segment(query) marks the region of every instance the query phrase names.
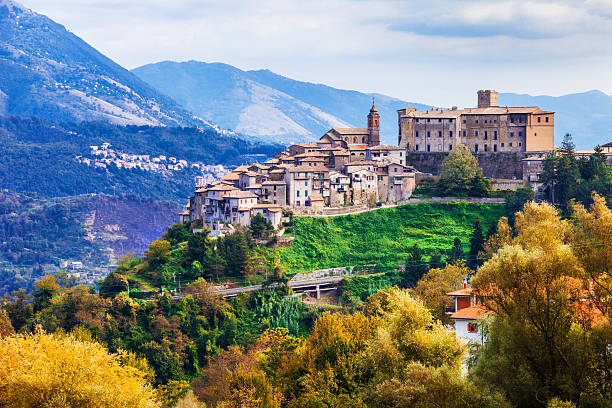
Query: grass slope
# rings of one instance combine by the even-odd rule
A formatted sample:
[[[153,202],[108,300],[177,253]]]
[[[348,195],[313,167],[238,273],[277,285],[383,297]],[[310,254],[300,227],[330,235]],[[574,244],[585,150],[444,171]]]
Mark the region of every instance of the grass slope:
[[[460,238],[467,255],[474,219],[479,216],[485,231],[504,214],[504,204],[451,203],[421,203],[380,210],[354,215],[325,218],[295,217],[295,241],[293,246],[279,249],[282,265],[285,273],[351,265],[362,265],[375,263],[387,266],[393,266],[408,259],[408,249],[417,243],[427,257],[438,250],[445,256],[452,246],[455,237]]]

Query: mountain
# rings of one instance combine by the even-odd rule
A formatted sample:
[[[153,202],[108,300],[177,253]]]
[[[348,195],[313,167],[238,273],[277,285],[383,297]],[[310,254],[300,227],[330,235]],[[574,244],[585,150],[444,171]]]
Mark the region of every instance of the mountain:
[[[120,124],[161,125],[203,125],[202,121],[181,107],[169,97],[162,94],[90,46],[81,39],[47,17],[36,13],[10,0],[0,0],[0,115],[17,114],[23,116],[37,116],[56,121],[83,121],[102,120]]]
[[[546,110],[551,110],[555,112],[555,137],[556,145],[560,144],[566,132],[571,134],[578,149],[591,149],[595,146],[604,144],[612,141],[612,96],[596,90],[586,92],[564,95],[559,97],[545,96],[534,96],[523,94],[503,93],[499,94],[499,106],[538,106]]]
[[[135,68],[132,72],[145,81],[171,97],[187,109],[206,119],[242,134],[265,140],[288,144],[316,140],[332,127],[365,127],[367,114],[374,98],[381,117],[381,138],[384,143],[397,144],[397,110],[406,107],[424,109],[429,106],[402,101],[385,95],[360,93],[356,91],[336,89],[325,85],[298,81],[278,75],[268,70],[244,71],[227,64],[190,61],[182,63],[167,61]]]

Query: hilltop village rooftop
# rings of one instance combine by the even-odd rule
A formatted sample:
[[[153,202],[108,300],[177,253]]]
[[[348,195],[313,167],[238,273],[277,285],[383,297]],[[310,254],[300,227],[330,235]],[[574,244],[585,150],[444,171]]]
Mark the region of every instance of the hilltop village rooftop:
[[[507,153],[525,154],[524,162],[518,165],[527,169],[523,177],[524,181],[533,181],[541,170],[541,159],[546,152],[554,148],[554,113],[536,108],[517,108],[497,107],[497,91],[478,91],[478,108],[418,111],[414,109],[398,110],[399,146],[380,145],[380,116],[374,104],[367,114],[367,128],[334,128],[325,133],[317,143],[296,144],[262,164],[240,166],[214,183],[197,186],[185,209],[180,215],[180,222],[199,220],[213,231],[224,225],[250,225],[252,217],[259,213],[277,229],[281,224],[283,209],[318,211],[325,207],[364,206],[380,203],[397,204],[410,198],[416,186],[418,170],[408,163],[413,156],[447,152],[459,144],[466,144],[473,152],[487,155],[487,160],[495,160],[496,155]]]

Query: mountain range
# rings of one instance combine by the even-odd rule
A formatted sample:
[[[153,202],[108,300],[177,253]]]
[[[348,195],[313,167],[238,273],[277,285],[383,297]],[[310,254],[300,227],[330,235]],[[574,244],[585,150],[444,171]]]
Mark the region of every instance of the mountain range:
[[[146,82],[175,99],[186,108],[201,116],[242,134],[273,141],[288,143],[316,140],[331,127],[365,127],[365,118],[374,97],[381,117],[381,138],[384,143],[397,144],[397,110],[406,107],[428,110],[431,106],[402,100],[384,95],[360,93],[356,91],[337,89],[324,85],[298,81],[274,73],[268,70],[244,71],[227,64],[191,61],[185,62],[165,61],[136,68],[132,71]],[[556,97],[509,93],[499,93],[500,106],[539,106],[543,109],[555,111],[556,140],[558,144],[566,133],[572,133],[577,147],[586,149],[612,140],[612,96],[595,90]]]
[[[426,109],[427,105],[403,101],[389,96],[333,88],[329,86],[293,80],[266,70],[244,71],[230,65],[219,63],[207,63],[194,61],[180,62],[167,61],[138,67],[132,71],[143,80],[170,96],[187,109],[202,117],[239,133],[264,140],[288,144],[316,140],[332,127],[365,127],[367,114],[374,98],[380,114],[385,120],[381,120],[381,132],[385,143],[397,144],[397,110],[406,107]]]
[[[101,120],[119,124],[160,125],[204,125],[204,123],[172,100],[102,54],[59,24],[45,16],[38,14],[11,0],[0,0],[0,115],[36,116],[60,122]]]

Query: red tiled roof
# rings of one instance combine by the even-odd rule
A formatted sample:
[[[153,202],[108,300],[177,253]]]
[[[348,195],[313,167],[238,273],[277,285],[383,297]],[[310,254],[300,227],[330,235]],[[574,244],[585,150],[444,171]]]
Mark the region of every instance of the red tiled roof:
[[[488,309],[481,305],[469,306],[471,307],[464,308],[454,313],[450,317],[450,319],[467,320],[478,320],[486,318],[486,317],[494,312]]]

